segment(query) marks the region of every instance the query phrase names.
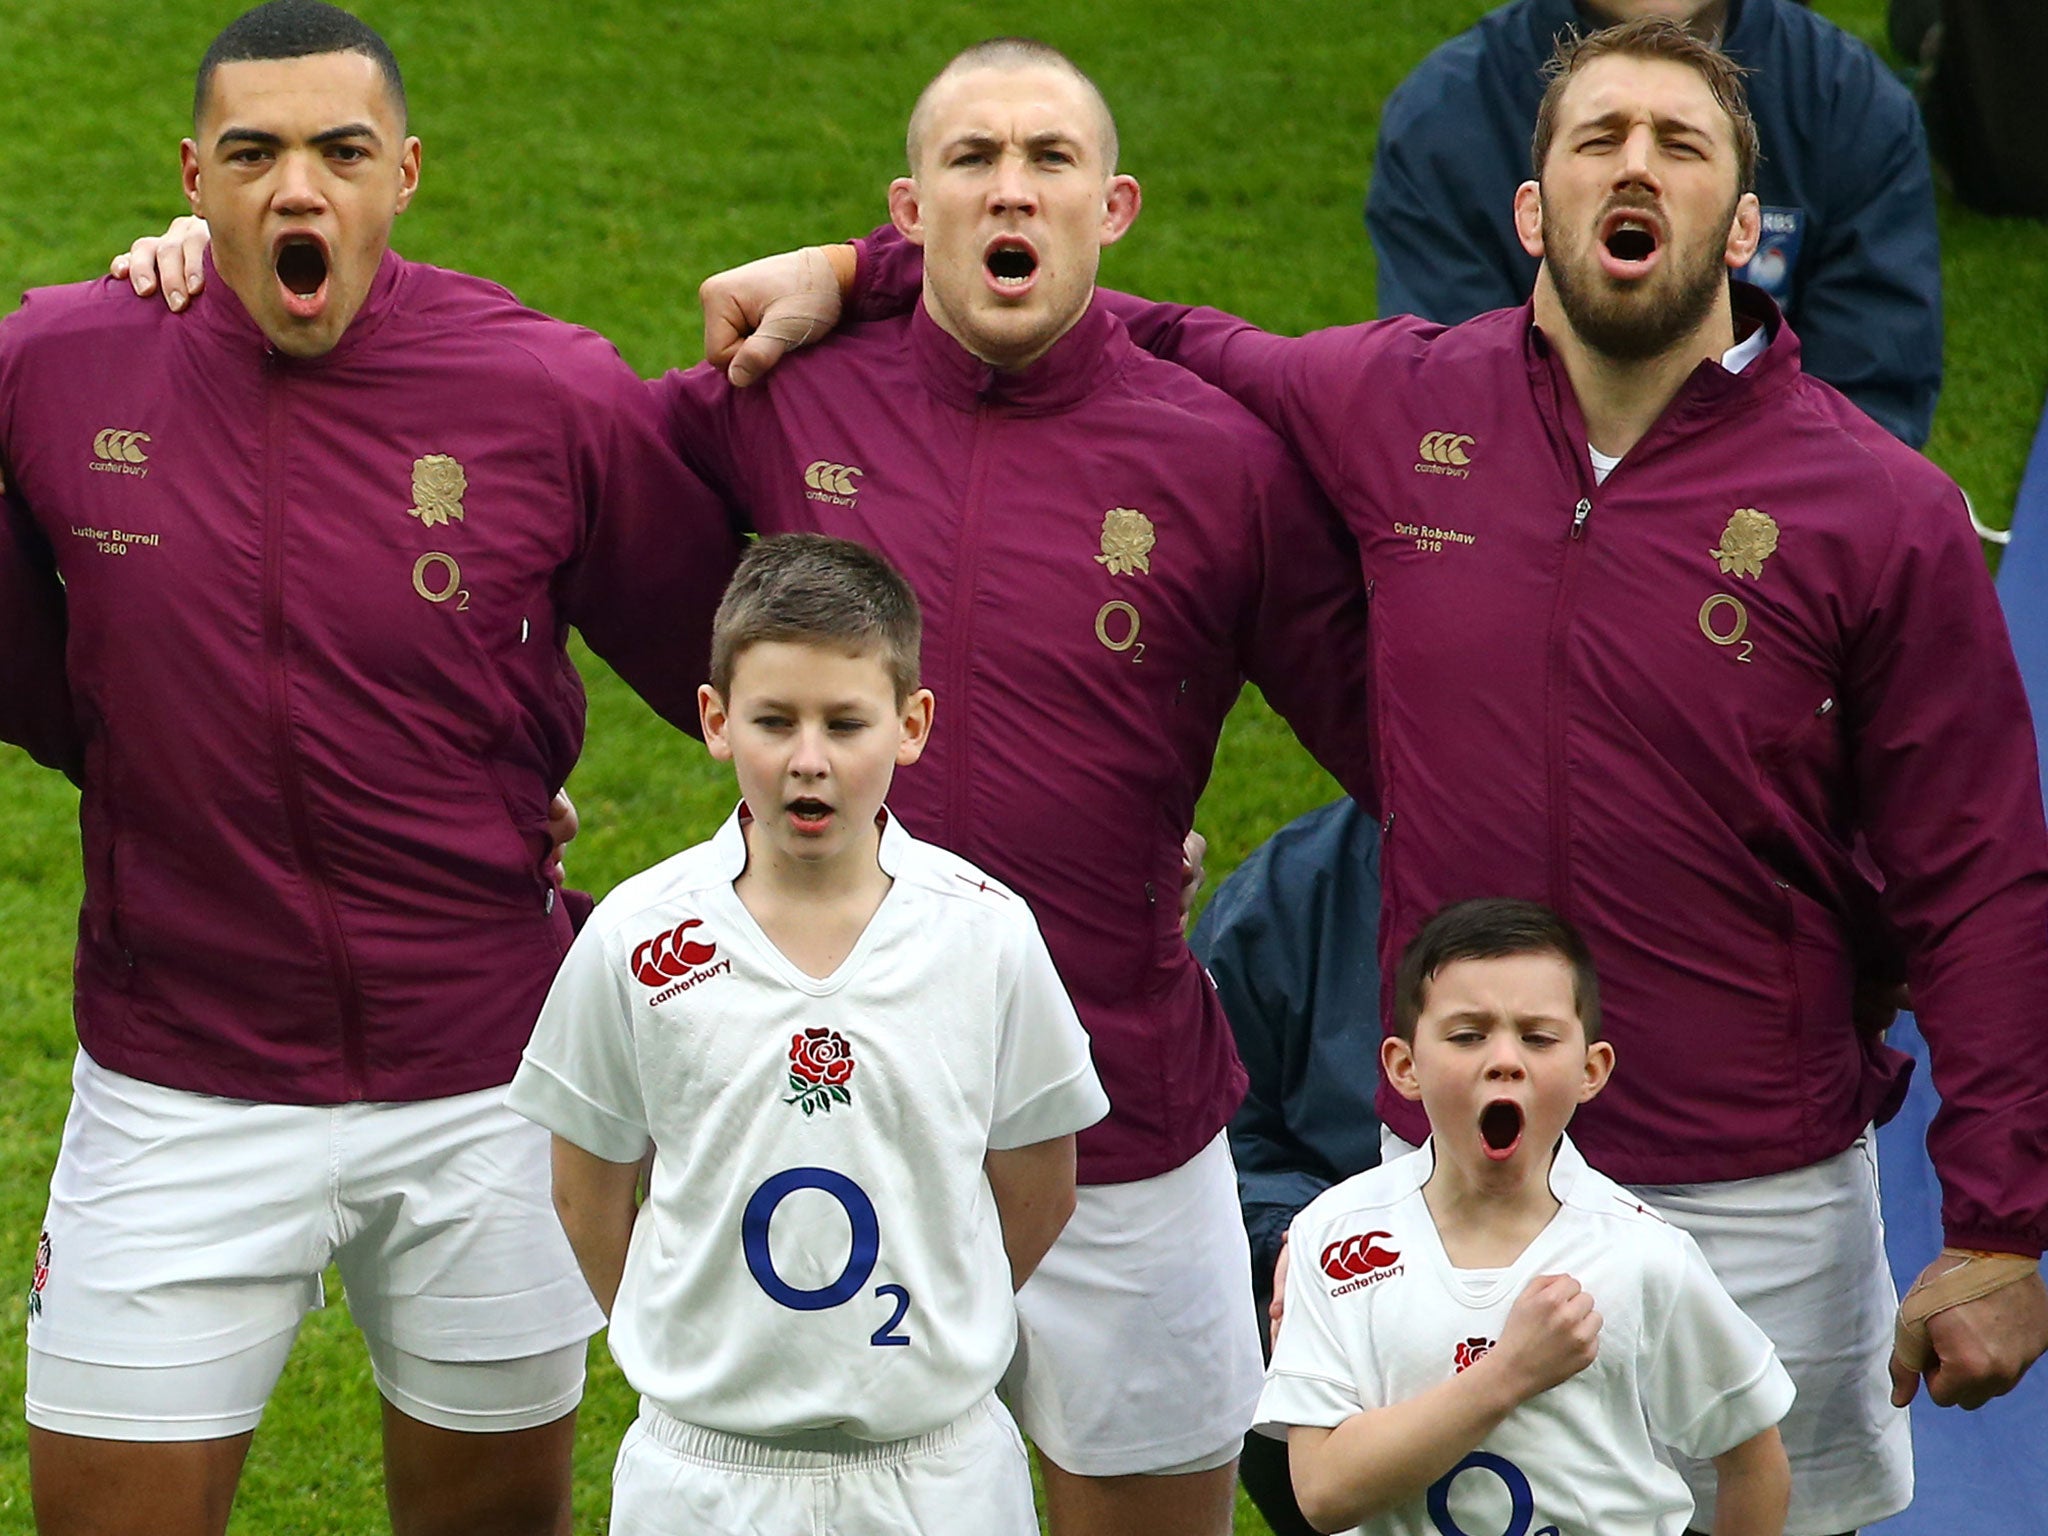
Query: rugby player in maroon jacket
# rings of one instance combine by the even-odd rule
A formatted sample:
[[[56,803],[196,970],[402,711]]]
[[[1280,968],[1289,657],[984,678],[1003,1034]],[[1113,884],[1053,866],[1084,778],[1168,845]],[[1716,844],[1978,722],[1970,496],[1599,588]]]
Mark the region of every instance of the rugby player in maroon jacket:
[[[0,452],[10,489],[0,593],[42,566],[45,601],[68,607],[69,719],[37,725],[12,690],[0,728],[80,775],[85,891],[75,975],[80,1050],[28,1321],[29,1452],[36,1516],[44,1536],[219,1536],[262,1408],[329,1259],[338,1261],[379,1382],[392,1527],[408,1536],[565,1536],[586,1339],[601,1323],[549,1202],[547,1137],[502,1100],[571,931],[551,857],[549,803],[581,749],[584,698],[564,644],[571,623],[672,721],[693,719],[712,612],[737,548],[722,507],[675,455],[647,389],[602,338],[524,309],[495,285],[397,258],[387,241],[419,177],[398,71],[382,41],[343,12],[291,0],[231,24],[202,63],[184,169],[191,202],[214,221],[220,294],[178,315],[107,282],[36,291],[0,328]],[[9,600],[6,666],[46,665],[51,624]]]
[[[1525,894],[1571,914],[1598,953],[1621,1070],[1576,1132],[1589,1159],[1691,1228],[1731,1291],[1776,1340],[1801,1394],[1784,1431],[1794,1465],[1793,1533],[1830,1532],[1895,1511],[1911,1493],[1903,1406],[1922,1374],[1935,1401],[1973,1406],[2009,1389],[2048,1344],[2048,1297],[2035,1263],[2048,1237],[2048,1061],[2037,1020],[2048,985],[2048,847],[2026,702],[1962,501],[1952,484],[1799,368],[1797,341],[1764,297],[1727,281],[1757,242],[1753,124],[1726,58],[1662,22],[1606,32],[1570,57],[1538,123],[1536,168],[1515,209],[1525,245],[1544,261],[1532,305],[1445,329],[1407,319],[1280,339],[1220,313],[1112,299],[1140,339],[1231,389],[1292,440],[1354,529],[1374,602],[1376,756],[1386,857],[1383,955],[1444,901],[1484,894]],[[1902,1060],[1857,1024],[1858,996],[1902,959],[1946,1102],[1928,1140],[1943,1185],[1947,1250],[1928,1266],[1886,1373],[1892,1326],[1866,1127],[1896,1106]],[[713,326],[752,312],[807,265],[785,257],[707,286]],[[886,239],[868,248],[861,277],[898,309],[917,289],[916,251]],[[1382,1097],[1390,1128],[1419,1140],[1412,1108]],[[770,360],[787,333],[747,344],[748,373]]]

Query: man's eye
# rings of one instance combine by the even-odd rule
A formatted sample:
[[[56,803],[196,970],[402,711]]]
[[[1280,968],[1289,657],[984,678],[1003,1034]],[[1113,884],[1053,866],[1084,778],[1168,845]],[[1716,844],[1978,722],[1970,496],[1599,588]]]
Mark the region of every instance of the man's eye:
[[[253,165],[267,161],[270,157],[268,152],[260,149],[247,148],[231,152],[228,158],[230,163],[240,165]]]
[[[360,145],[336,145],[329,147],[328,158],[344,163],[353,164],[368,158],[368,151]]]

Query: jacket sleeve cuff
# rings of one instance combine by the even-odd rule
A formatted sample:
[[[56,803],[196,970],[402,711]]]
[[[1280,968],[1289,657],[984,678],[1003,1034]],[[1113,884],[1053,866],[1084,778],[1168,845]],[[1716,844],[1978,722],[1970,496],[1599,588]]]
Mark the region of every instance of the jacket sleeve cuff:
[[[1943,1246],[1950,1248],[2012,1254],[2039,1259],[2048,1248],[2039,1232],[2024,1232],[2011,1229],[1959,1227],[1944,1224]]]

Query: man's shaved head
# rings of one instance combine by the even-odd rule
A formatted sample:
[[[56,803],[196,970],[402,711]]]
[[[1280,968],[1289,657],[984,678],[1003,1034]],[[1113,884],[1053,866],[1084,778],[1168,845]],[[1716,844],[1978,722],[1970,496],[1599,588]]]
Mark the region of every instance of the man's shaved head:
[[[906,154],[911,174],[919,172],[931,101],[941,85],[955,75],[978,69],[1009,70],[1048,67],[1063,71],[1080,84],[1099,112],[1104,175],[1114,173],[1118,156],[1118,137],[1113,117],[1099,88],[1074,62],[1056,48],[1034,39],[1019,37],[999,37],[975,44],[954,57],[923,89],[910,117],[906,137]]]
[[[407,120],[406,96],[397,60],[383,38],[353,15],[321,0],[269,0],[232,21],[214,40],[201,60],[194,89],[194,124],[204,117],[213,76],[221,64],[283,60],[330,53],[354,53],[370,58],[378,67],[395,105],[401,129]]]

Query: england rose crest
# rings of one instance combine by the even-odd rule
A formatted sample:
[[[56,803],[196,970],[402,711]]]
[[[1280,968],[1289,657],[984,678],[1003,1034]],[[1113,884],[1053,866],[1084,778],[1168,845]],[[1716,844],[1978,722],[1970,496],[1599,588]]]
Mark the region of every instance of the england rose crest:
[[[40,1234],[36,1249],[31,1290],[26,1303],[30,1317],[39,1317],[42,1310],[42,1299],[49,1275],[52,1253],[49,1233],[45,1231]]]
[[[830,1111],[834,1102],[850,1105],[852,1096],[846,1086],[856,1067],[849,1043],[838,1032],[823,1028],[809,1028],[792,1037],[789,1055],[788,1082],[794,1093],[782,1102],[800,1105],[806,1117],[819,1110]]]
[[[1454,1351],[1455,1373],[1461,1373],[1482,1358],[1494,1348],[1496,1340],[1476,1336],[1457,1342]]]

